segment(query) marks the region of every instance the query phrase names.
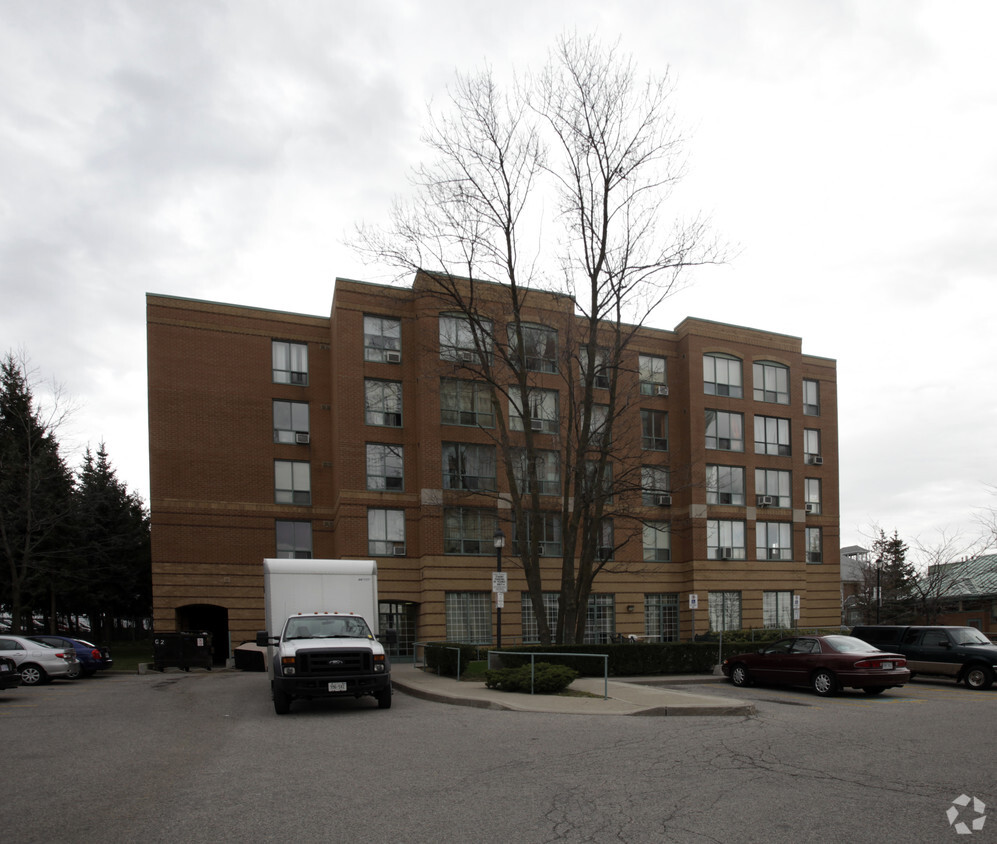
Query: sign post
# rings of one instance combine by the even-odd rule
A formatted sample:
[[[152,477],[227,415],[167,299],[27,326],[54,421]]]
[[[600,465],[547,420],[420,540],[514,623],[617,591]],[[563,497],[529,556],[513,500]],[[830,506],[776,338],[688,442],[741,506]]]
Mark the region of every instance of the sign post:
[[[691,641],[695,641],[695,612],[698,607],[698,593],[689,593],[689,608],[691,612],[691,620],[692,624],[691,635]]]

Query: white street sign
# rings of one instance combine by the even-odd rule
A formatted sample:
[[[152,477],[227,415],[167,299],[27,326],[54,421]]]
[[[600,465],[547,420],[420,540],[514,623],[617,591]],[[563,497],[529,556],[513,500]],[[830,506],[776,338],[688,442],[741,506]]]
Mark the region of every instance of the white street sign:
[[[492,577],[492,591],[496,593],[504,593],[508,591],[508,575],[504,572],[493,572]]]
[[[689,598],[689,609],[694,610],[698,608],[698,594],[694,593],[690,593]]]

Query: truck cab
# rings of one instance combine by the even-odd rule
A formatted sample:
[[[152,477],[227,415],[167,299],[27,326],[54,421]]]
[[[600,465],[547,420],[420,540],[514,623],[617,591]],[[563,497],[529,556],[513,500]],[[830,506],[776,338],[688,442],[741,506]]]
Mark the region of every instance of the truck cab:
[[[257,645],[275,647],[272,663],[272,693],[276,714],[288,714],[292,700],[334,697],[372,695],[381,709],[391,708],[390,662],[384,647],[375,637],[365,619],[353,613],[317,612],[313,613],[299,613],[288,618],[280,635],[272,638],[264,631],[257,633]]]

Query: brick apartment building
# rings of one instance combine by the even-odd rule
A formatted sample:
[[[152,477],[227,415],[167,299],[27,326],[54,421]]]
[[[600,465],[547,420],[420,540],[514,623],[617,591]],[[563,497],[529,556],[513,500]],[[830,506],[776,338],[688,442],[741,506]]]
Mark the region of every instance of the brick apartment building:
[[[419,273],[410,289],[337,279],[330,318],[148,294],[147,313],[154,620],[156,631],[211,629],[219,656],[263,628],[262,560],[267,557],[374,558],[378,564],[381,626],[399,630],[398,656],[411,655],[413,642],[449,638],[494,642],[494,529],[509,533],[506,476],[490,445],[495,420],[464,360],[460,338],[426,274]],[[800,338],[690,318],[671,331],[640,328],[629,347],[624,384],[630,397],[616,430],[633,436],[642,488],[623,498],[616,521],[611,563],[598,575],[589,605],[586,638],[598,642],[614,632],[672,641],[717,628],[840,624],[838,447],[835,361],[802,354]],[[531,412],[532,431],[556,440],[565,402],[556,357],[549,352],[577,318],[571,298],[537,292],[531,305],[543,398]],[[504,644],[536,638],[525,581],[512,535],[502,558],[510,582],[502,614]],[[544,516],[544,590],[556,601],[560,566],[559,521]],[[556,460],[548,468],[552,509],[560,508]],[[527,424],[506,406],[499,408],[513,428]],[[793,622],[793,598],[799,599],[799,622]],[[496,294],[496,326],[503,319]]]

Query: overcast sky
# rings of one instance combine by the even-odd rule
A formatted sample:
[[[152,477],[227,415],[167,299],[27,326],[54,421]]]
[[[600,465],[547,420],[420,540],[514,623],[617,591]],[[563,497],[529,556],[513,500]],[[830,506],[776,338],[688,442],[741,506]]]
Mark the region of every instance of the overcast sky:
[[[673,74],[678,120],[689,129],[689,173],[676,199],[711,214],[716,230],[740,249],[730,264],[691,274],[689,288],[667,301],[654,323],[670,330],[688,315],[802,336],[804,352],[838,360],[842,545],[867,543],[872,524],[930,544],[945,534],[978,534],[974,512],[997,504],[989,486],[997,484],[997,49],[997,2],[839,1],[465,2],[90,2],[0,2],[0,351],[25,351],[40,382],[58,381],[80,406],[60,437],[74,465],[84,447],[104,441],[121,480],[149,500],[145,350],[146,291],[328,316],[336,276],[387,282],[388,270],[364,265],[344,241],[356,222],[382,223],[411,166],[424,155],[418,139],[428,101],[443,99],[455,72],[491,64],[500,79],[512,68],[539,67],[558,34],[572,30],[620,43],[646,72]]]

